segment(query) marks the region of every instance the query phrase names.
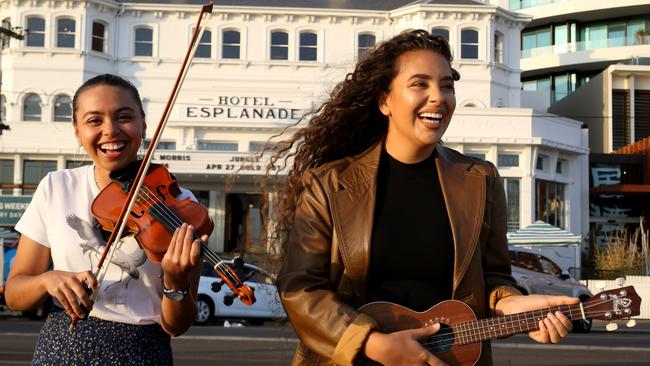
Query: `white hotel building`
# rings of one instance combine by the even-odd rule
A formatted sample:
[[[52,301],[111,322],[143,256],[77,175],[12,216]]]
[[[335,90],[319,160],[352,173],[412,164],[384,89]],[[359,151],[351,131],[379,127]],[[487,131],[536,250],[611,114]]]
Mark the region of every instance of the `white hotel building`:
[[[197,54],[171,116],[155,161],[167,164],[183,186],[192,190],[208,207],[216,225],[209,244],[218,251],[226,252],[237,249],[254,252],[267,251],[260,219],[261,204],[273,196],[260,194],[255,182],[264,168],[254,155],[267,138],[295,121],[306,110],[319,106],[333,86],[351,70],[358,55],[366,49],[405,30],[422,28],[447,36],[453,49],[454,66],[463,76],[457,84],[457,109],[445,137],[446,146],[495,162],[505,180],[509,210],[509,224],[512,230],[540,219],[585,236],[588,230],[588,150],[587,134],[580,122],[521,107],[520,33],[532,17],[479,1],[275,0],[223,0],[215,6]],[[28,0],[1,0],[0,18],[5,26],[29,28],[26,38],[2,43],[2,120],[12,128],[0,137],[1,182],[3,195],[29,195],[46,172],[75,165],[81,156],[72,132],[70,100],[76,88],[86,79],[102,73],[115,73],[132,81],[141,91],[149,125],[148,133],[152,133],[171,89],[200,8],[199,1]],[[243,164],[239,179],[229,191],[225,187],[225,179]]]

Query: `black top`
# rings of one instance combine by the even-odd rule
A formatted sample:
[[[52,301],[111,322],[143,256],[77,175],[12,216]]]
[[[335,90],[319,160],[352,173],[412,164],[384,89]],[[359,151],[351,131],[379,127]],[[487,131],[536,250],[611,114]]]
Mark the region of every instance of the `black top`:
[[[373,227],[367,297],[368,302],[377,301],[390,301],[418,311],[424,311],[439,302],[451,298],[454,262],[454,249],[453,238],[445,204],[435,164],[435,153],[424,161],[413,164],[404,164],[393,158],[383,149],[380,160],[377,193]]]

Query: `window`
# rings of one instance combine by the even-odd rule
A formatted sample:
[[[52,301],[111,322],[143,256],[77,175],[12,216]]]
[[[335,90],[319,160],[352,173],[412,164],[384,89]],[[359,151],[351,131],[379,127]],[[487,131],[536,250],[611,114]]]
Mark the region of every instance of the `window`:
[[[203,33],[200,40],[196,50],[195,57],[200,58],[211,58],[211,52],[212,36],[211,31],[206,29]]]
[[[135,33],[134,56],[153,56],[153,30],[149,28],[135,28]]]
[[[4,95],[1,95],[0,98],[0,122],[6,121],[6,99]]]
[[[497,159],[497,165],[500,167],[518,167],[519,165],[519,155],[517,154],[498,154]]]
[[[13,193],[14,181],[14,160],[4,159],[0,161],[0,194],[6,195],[10,195]]]
[[[45,39],[45,19],[40,17],[29,17],[27,19],[27,23],[26,46],[28,47],[44,47]]]
[[[556,173],[559,174],[564,174],[565,172],[565,168],[567,163],[566,161],[562,159],[558,159],[556,165]]]
[[[159,141],[157,146],[157,150],[176,150],[176,142],[174,141]],[[150,139],[145,139],[144,144],[143,142],[143,147],[145,150],[149,148],[151,141]]]
[[[565,204],[564,199],[564,185],[559,183],[541,180],[537,180],[536,185],[535,200],[536,204],[535,211],[535,221],[540,220],[557,227],[564,228],[565,223],[564,216],[564,208]]]
[[[318,37],[316,33],[308,32],[302,32],[299,37],[300,39],[299,60],[304,61],[317,61],[317,45]]]
[[[367,52],[373,49],[376,43],[376,36],[372,34],[360,34],[358,37],[358,47],[357,54],[359,57],[363,55]]]
[[[92,29],[91,50],[99,52],[105,52],[106,28],[105,24],[98,22],[93,22]]]
[[[507,204],[507,231],[512,232],[518,230],[520,222],[519,218],[520,214],[520,178],[504,178],[503,180]]]
[[[3,36],[1,37],[0,38],[0,49],[4,49],[8,47],[9,47],[11,37]],[[2,20],[2,25],[1,23],[2,28],[9,30],[13,29],[12,28],[10,18],[6,18]]]
[[[561,274],[562,272],[561,268],[558,266],[553,262],[545,257],[538,255],[539,262],[541,266],[542,270],[542,272],[548,274],[548,275],[557,276]]]
[[[47,173],[57,170],[57,161],[39,160],[25,160],[23,164],[23,187],[22,194],[27,195],[33,194],[38,184]]]
[[[199,140],[197,145],[197,149],[203,151],[238,151],[238,144],[235,142],[223,142],[203,140]]]
[[[233,30],[227,30],[223,32],[222,59],[240,59],[241,57],[240,53],[241,41],[241,35],[239,31]]]
[[[59,19],[57,22],[57,40],[56,47],[63,48],[75,48],[75,28],[76,24],[75,20],[71,19]]]
[[[448,41],[449,41],[449,30],[442,28],[433,28],[431,32],[432,35],[437,35],[442,37]]]
[[[280,31],[276,31],[271,33],[271,60],[288,60],[288,33]]]
[[[30,94],[25,97],[24,101],[23,110],[23,121],[41,121],[41,108],[40,99],[38,95],[34,94]]]
[[[502,33],[496,32],[494,38],[494,62],[497,63],[503,63],[504,61],[504,37]]]
[[[551,32],[550,28],[544,28],[539,30],[529,31],[522,34],[522,58],[530,57],[550,53],[552,44],[551,39]]]
[[[478,59],[478,32],[474,30],[463,30],[461,33],[461,59]]]
[[[54,122],[72,122],[72,112],[71,101],[70,97],[65,95],[61,95],[55,99],[54,108]]]
[[[539,170],[544,170],[544,156],[538,156],[536,162],[536,169]]]

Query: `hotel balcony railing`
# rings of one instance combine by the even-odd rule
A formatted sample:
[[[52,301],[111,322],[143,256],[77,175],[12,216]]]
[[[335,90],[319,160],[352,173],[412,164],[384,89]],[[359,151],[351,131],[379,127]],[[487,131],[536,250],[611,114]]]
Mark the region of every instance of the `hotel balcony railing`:
[[[650,36],[645,35],[643,36],[621,37],[579,42],[554,45],[550,46],[540,47],[522,50],[522,58],[527,58],[555,54],[563,54],[598,49],[630,46],[639,45],[646,45],[650,44]]]

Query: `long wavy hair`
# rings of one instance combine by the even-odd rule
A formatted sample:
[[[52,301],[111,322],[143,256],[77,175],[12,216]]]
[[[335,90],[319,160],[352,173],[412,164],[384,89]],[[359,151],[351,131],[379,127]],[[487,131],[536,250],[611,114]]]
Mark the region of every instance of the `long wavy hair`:
[[[390,84],[399,71],[396,61],[404,53],[417,50],[428,50],[441,54],[451,65],[452,57],[448,43],[443,37],[430,34],[424,30],[415,30],[402,33],[380,44],[359,59],[353,72],[347,74],[344,80],[337,84],[330,93],[329,99],[318,108],[305,115],[298,123],[305,119],[309,119],[308,125],[298,130],[287,140],[274,146],[266,178],[274,164],[293,158],[293,163],[279,193],[279,199],[274,205],[274,220],[276,224],[273,230],[272,240],[280,240],[282,245],[286,234],[291,229],[294,215],[298,201],[304,189],[301,179],[306,170],[320,166],[328,162],[359,154],[380,141],[386,136],[388,129],[388,119],[380,112],[378,102],[379,98],[390,91]],[[452,69],[452,77],[457,80],[461,77],[456,70]],[[280,245],[277,249],[287,249]]]

